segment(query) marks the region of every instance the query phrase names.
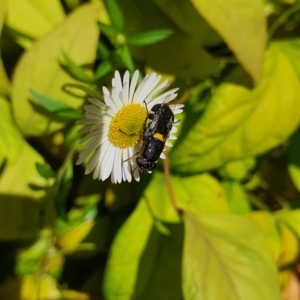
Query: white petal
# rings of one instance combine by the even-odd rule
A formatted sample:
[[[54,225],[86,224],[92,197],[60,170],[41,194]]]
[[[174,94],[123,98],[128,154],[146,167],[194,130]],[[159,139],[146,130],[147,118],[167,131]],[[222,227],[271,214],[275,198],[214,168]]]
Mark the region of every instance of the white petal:
[[[170,147],[174,146],[167,140],[165,144],[166,146]]]
[[[171,134],[170,134],[168,138],[169,139],[173,140],[177,139],[177,137]]]
[[[109,95],[110,93],[108,89],[104,86],[102,87],[103,95]]]
[[[150,73],[152,74],[148,77],[147,78],[146,77],[137,90],[135,95],[134,96],[135,101],[136,103],[140,103],[144,101],[144,100],[149,94],[152,90],[157,84],[160,81],[161,77],[162,76],[156,76],[156,74],[154,73]]]
[[[163,151],[160,156],[161,159],[165,159],[166,157]]]
[[[103,181],[109,177],[112,171],[113,167],[114,159],[115,155],[116,147],[110,144],[105,153],[102,160],[101,159],[100,174],[101,180],[103,180]]]
[[[177,128],[176,126],[173,126],[171,130],[171,133],[176,133],[178,129]]]
[[[103,148],[101,147],[99,147],[92,156],[88,163],[87,164],[85,172],[85,174],[88,174],[92,172],[96,165],[96,164],[100,162],[100,154],[102,150],[103,152]]]
[[[130,162],[129,157],[129,153],[128,149],[125,148],[123,151],[123,155],[122,170],[123,180],[126,181],[131,182],[132,178],[131,173]]]
[[[120,183],[122,180],[122,174],[121,169],[122,165],[121,158],[121,152],[122,150],[120,148],[116,148],[115,151],[115,155],[113,164],[113,168],[111,176],[112,183]]]
[[[113,78],[112,85],[112,86],[117,88],[117,90],[121,91],[122,89],[122,82],[120,74],[118,71],[115,71],[115,78]]]
[[[104,110],[106,106],[105,105],[104,103],[97,99],[93,98],[88,98],[88,101],[98,107]]]
[[[119,96],[118,92],[116,88],[113,88],[112,91],[112,97],[114,102],[118,109],[118,111],[124,106],[123,101],[122,102]]]
[[[129,93],[129,103],[132,103],[134,93],[138,79],[139,75],[139,71],[137,70],[136,70],[131,81]]]
[[[111,107],[114,111],[116,113],[117,113],[119,109],[118,108],[114,102],[114,100],[110,94],[108,95],[104,95],[104,100],[107,106]]]

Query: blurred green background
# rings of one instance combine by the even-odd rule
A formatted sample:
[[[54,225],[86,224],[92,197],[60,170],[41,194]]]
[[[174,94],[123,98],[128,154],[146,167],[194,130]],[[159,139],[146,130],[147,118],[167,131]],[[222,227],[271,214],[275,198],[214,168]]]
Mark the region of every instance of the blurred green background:
[[[0,0],[0,266],[0,298],[29,300],[42,299],[174,300],[187,299],[214,300],[277,299],[292,300],[299,299],[300,177],[300,1],[296,0],[143,0]],[[114,185],[108,180],[104,182],[93,180],[91,175],[84,175],[84,166],[75,166],[78,154],[83,148],[75,121],[84,117],[83,107],[88,96],[100,98],[102,85],[109,87],[115,70],[123,74],[127,69],[132,73],[137,69],[144,75],[155,70],[171,83],[170,87],[180,87],[176,102],[185,104],[174,147],[168,150],[168,159],[163,166],[161,162],[151,176],[142,176],[141,181]]]

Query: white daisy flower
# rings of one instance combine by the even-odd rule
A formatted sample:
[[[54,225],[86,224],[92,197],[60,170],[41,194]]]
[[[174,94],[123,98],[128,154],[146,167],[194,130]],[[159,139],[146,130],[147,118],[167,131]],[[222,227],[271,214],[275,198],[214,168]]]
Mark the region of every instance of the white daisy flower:
[[[112,83],[112,89],[111,93],[106,87],[103,87],[104,102],[90,97],[88,100],[92,105],[84,105],[86,118],[77,122],[77,124],[85,125],[78,133],[87,134],[80,142],[88,141],[83,151],[79,154],[79,158],[76,164],[81,164],[87,157],[91,156],[87,164],[85,174],[93,173],[93,179],[106,180],[111,174],[111,179],[112,183],[120,183],[123,181],[131,182],[133,176],[136,181],[139,181],[139,170],[136,164],[136,156],[141,146],[140,142],[144,131],[145,123],[147,119],[147,114],[155,104],[166,103],[176,98],[178,88],[167,91],[160,95],[158,94],[168,85],[167,80],[158,85],[161,78],[154,73],[146,76],[138,86],[139,72],[136,70],[130,82],[130,76],[127,70],[122,80],[120,74],[116,70]],[[183,105],[169,105],[175,115],[181,112]],[[171,134],[177,131],[176,126],[173,126]],[[170,134],[169,139],[177,139],[174,135]],[[172,146],[167,140],[166,146]],[[163,152],[161,156],[163,158]]]

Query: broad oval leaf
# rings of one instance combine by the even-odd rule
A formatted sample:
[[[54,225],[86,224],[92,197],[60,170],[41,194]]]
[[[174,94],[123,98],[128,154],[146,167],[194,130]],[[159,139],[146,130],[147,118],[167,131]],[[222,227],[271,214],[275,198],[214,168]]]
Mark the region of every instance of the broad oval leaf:
[[[51,196],[47,192],[53,181],[41,177],[36,169],[35,163],[44,164],[43,158],[32,148],[24,141],[20,148],[20,155],[15,163],[7,165],[2,174],[1,173],[0,186],[0,238],[6,240],[16,240],[33,239],[40,230],[41,218],[40,212],[41,208],[40,200],[47,202]],[[46,208],[46,216],[49,212]],[[53,207],[53,202],[52,201],[50,206]]]
[[[29,101],[29,90],[32,89],[40,94],[48,96],[51,98],[59,99],[64,103],[74,108],[78,108],[82,102],[62,90],[62,86],[67,83],[79,83],[65,72],[59,62],[59,58],[63,50],[78,65],[90,63],[95,59],[95,53],[99,31],[96,22],[99,9],[99,5],[84,5],[76,10],[50,33],[44,36],[38,41],[25,53],[19,62],[16,69],[13,80],[12,100],[15,118],[17,123],[25,135],[41,135],[48,134],[60,128],[65,124],[36,111]]]
[[[283,142],[291,135],[298,125],[300,114],[300,95],[299,82],[291,65],[287,58],[274,44],[266,54],[266,60],[264,76],[259,85],[251,91],[237,84],[224,82],[217,88],[201,119],[197,120],[193,127],[185,133],[184,126],[178,143],[170,154],[171,164],[174,170],[186,173],[199,172],[204,170],[216,168],[229,161],[236,159],[260,154],[269,150]]]
[[[7,13],[6,24],[16,34],[15,38],[17,42],[23,46],[28,47],[32,44],[32,39],[36,39],[40,37],[44,34],[50,31],[52,28],[63,20],[65,15],[63,8],[59,0],[9,0],[8,15]]]
[[[217,0],[213,1],[209,0],[191,0],[194,6],[203,17],[219,34],[226,42],[229,47],[234,53],[241,64],[253,78],[256,83],[260,81],[262,75],[264,50],[266,41],[266,24],[264,10],[263,1],[259,0]]]
[[[229,212],[229,207],[224,190],[218,181],[214,177],[207,173],[204,174],[185,177],[171,175],[171,188],[175,203],[179,209],[188,210],[194,212],[213,212],[220,213]],[[180,221],[178,214],[172,204],[165,177],[163,173],[156,171],[151,181],[143,195],[147,202],[152,212],[154,217],[164,222],[177,223]]]
[[[23,143],[23,139],[20,132],[15,123],[12,117],[11,106],[8,101],[4,98],[0,96],[0,112],[1,110],[0,127],[1,136],[0,143],[0,160],[7,159],[11,163],[15,162],[19,157],[21,153],[21,147]]]
[[[260,231],[258,226],[244,217],[234,215],[206,214],[195,215],[189,212],[185,214],[184,222],[185,224],[185,234],[183,260],[183,287],[185,299],[213,300],[217,299],[236,300],[253,299],[268,300],[270,299],[277,300],[281,299],[277,281],[277,273],[268,248]]]
[[[153,226],[153,220],[144,198],[141,200],[135,210],[122,227],[115,238],[111,248],[105,272],[104,283],[104,289],[105,299],[112,300],[122,300],[131,299],[134,293],[135,283],[137,279],[139,263],[143,252],[146,246],[147,241]]]

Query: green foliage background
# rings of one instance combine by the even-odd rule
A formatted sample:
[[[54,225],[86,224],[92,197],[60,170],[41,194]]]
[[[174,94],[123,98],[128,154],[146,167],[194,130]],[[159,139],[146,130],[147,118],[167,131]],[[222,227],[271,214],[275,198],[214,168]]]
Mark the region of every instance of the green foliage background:
[[[0,299],[102,299],[115,300],[138,299],[264,300],[293,299],[299,290],[300,186],[300,37],[300,2],[296,0],[174,0],[108,0],[104,3],[100,0],[1,0],[0,7],[0,251]],[[143,176],[141,182],[112,185],[109,181],[99,182],[84,174],[84,167],[73,164],[81,148],[75,121],[83,117],[83,107],[89,95],[100,98],[101,85],[109,86],[115,69],[123,73],[127,68],[132,74],[136,68],[144,74],[154,70],[170,80],[171,86],[180,87],[177,102],[185,104],[175,146],[169,150],[167,164],[159,166],[151,176]]]

